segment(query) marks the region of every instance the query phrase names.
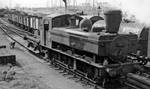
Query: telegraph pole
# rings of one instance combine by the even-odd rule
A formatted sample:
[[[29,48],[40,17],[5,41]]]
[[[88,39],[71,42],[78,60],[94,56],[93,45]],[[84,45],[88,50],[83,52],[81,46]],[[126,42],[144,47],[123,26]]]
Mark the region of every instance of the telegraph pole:
[[[93,9],[95,5],[94,4],[95,4],[95,0],[93,0],[93,7]]]
[[[75,9],[77,5],[77,1],[75,0],[73,0],[73,5]]]
[[[11,8],[11,6],[12,0],[9,0],[9,8]]]
[[[62,2],[63,4],[62,0],[59,0],[59,6],[62,7]]]
[[[53,7],[53,0],[51,0],[51,7]]]
[[[48,9],[49,6],[49,0],[47,0],[46,4]]]

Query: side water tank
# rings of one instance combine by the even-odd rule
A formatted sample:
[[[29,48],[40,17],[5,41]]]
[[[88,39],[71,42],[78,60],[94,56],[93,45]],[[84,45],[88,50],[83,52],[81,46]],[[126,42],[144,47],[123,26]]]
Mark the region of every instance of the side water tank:
[[[112,33],[117,33],[119,31],[119,27],[122,20],[122,15],[120,10],[111,10],[107,11],[104,13],[105,15],[106,29],[107,31],[105,32]]]

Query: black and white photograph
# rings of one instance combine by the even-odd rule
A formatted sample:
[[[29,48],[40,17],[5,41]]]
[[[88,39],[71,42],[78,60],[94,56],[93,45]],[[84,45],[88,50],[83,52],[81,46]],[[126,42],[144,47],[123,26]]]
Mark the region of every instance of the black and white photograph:
[[[150,0],[0,0],[0,89],[150,89]]]

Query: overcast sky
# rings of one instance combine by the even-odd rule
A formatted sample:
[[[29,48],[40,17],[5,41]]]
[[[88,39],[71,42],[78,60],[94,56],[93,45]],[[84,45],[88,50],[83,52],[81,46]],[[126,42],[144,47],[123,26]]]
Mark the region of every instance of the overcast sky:
[[[7,7],[5,6],[12,7],[18,6],[23,7],[45,7],[49,6],[49,8],[52,4],[54,6],[59,5],[59,7],[61,2],[62,6],[64,5],[63,0],[0,0],[0,7]],[[90,2],[91,5],[93,1],[93,0],[68,0],[72,3],[74,2],[72,1],[76,1],[77,4],[80,4],[86,2]],[[101,2],[105,1],[109,1],[107,2],[114,1],[116,0],[94,0],[95,1],[95,5],[97,2],[103,1]]]
[[[140,21],[144,22],[148,22],[149,25],[150,23],[150,0],[95,0],[95,2],[100,1],[106,1],[112,4],[117,6],[118,4],[120,5],[119,8],[121,8],[123,10],[130,12],[130,13],[135,15]],[[50,7],[51,5],[55,6],[57,6],[55,5],[60,6],[60,4],[61,2],[63,7],[64,5],[63,0],[0,0],[0,7],[7,7],[5,6],[12,7],[18,6],[21,7],[45,7],[49,6]],[[77,4],[81,3],[86,2],[86,1],[91,3],[91,5],[93,0],[76,0]],[[72,1],[74,0],[69,0]]]
[[[60,5],[61,2],[63,6],[63,3],[64,5],[63,0],[0,0],[0,7],[5,7],[6,6],[11,7],[9,6],[14,7],[14,6],[29,7],[47,7],[48,4],[48,6],[55,5]],[[94,0],[76,0],[76,3],[81,3],[87,1],[91,2]],[[73,0],[69,0],[72,2],[73,2]]]

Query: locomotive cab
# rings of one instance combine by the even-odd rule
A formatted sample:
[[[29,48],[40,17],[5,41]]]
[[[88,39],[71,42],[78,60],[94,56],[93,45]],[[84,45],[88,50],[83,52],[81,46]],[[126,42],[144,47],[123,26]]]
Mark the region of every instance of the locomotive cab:
[[[82,18],[75,15],[65,14],[52,14],[47,16],[43,19],[43,24],[44,24],[42,29],[41,32],[42,36],[41,37],[42,41],[42,45],[44,45],[50,48],[51,48],[50,44],[54,42],[51,41],[56,41],[54,40],[61,42],[61,43],[64,42],[69,44],[68,40],[70,39],[66,38],[60,37],[62,35],[63,37],[63,35],[68,37],[70,35],[66,33],[65,30],[72,29],[78,29],[79,25],[79,23]]]

